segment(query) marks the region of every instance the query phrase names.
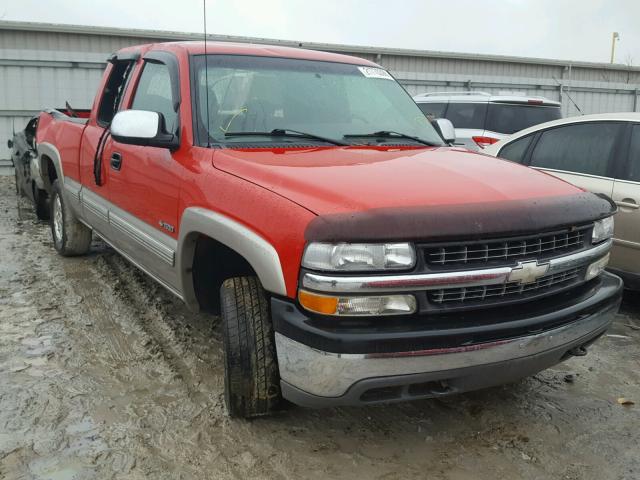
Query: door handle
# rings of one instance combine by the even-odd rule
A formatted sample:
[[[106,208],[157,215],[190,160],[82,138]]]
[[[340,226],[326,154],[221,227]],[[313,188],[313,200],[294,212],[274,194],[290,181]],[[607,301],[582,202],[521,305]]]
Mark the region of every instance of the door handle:
[[[635,200],[628,198],[626,198],[620,201],[615,201],[616,205],[622,208],[636,209],[640,208],[640,205],[634,201]]]
[[[112,153],[110,162],[111,166],[112,169],[120,171],[119,170],[121,169],[122,161],[122,156],[119,152],[115,152],[113,153]]]

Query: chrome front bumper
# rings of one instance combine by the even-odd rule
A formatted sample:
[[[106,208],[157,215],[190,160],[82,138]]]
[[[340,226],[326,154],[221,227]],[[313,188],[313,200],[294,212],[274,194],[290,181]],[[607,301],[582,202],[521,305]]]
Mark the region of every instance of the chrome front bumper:
[[[401,393],[409,391],[410,385],[436,380],[444,385],[453,385],[452,389],[442,393],[453,393],[485,387],[527,376],[554,365],[571,355],[568,351],[589,343],[603,333],[610,324],[619,306],[621,286],[620,282],[618,294],[599,311],[557,328],[533,335],[462,347],[418,351],[377,354],[339,354],[321,351],[293,340],[277,332],[275,338],[283,395],[294,403],[309,406],[341,405],[362,403],[363,394],[373,388],[401,386]],[[433,397],[437,392],[428,392],[411,398]],[[397,398],[386,401],[406,400],[407,395],[402,394]],[[456,385],[456,379],[465,379]]]

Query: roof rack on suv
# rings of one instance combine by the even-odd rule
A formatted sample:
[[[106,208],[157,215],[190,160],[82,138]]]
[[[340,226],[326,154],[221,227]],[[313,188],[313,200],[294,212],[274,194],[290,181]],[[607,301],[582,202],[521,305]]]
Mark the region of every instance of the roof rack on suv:
[[[416,95],[416,97],[440,96],[444,96],[448,95],[452,96],[459,95],[461,96],[466,95],[491,96],[493,95],[489,93],[481,91],[465,91],[461,92],[428,92]]]

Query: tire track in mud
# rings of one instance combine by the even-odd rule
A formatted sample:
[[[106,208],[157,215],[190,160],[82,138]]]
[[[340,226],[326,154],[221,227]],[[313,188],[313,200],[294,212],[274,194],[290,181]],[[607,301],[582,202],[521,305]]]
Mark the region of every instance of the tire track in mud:
[[[241,451],[228,455],[221,449],[217,449],[216,456],[221,457],[225,466],[239,465],[241,473],[232,468],[226,472],[236,478],[244,478],[246,468],[258,463],[262,474],[268,474],[268,478],[286,478],[279,474],[277,466],[263,461],[260,452],[253,450],[245,438],[235,429],[223,428],[231,421],[226,417],[223,402],[223,392],[221,342],[214,329],[217,318],[206,314],[193,314],[186,311],[186,307],[144,274],[130,265],[116,253],[108,249],[95,259],[92,269],[106,289],[113,292],[106,296],[118,298],[129,310],[126,322],[138,327],[146,334],[143,346],[155,359],[165,362],[174,375],[173,379],[186,389],[188,398],[199,406],[199,412],[190,422],[203,421],[209,430],[206,435],[208,445],[237,445]],[[202,437],[202,431],[197,434]]]
[[[116,254],[105,253],[96,267],[105,279],[117,279],[114,288],[114,294],[129,305],[135,312],[135,322],[153,338],[155,346],[160,349],[163,358],[176,372],[187,387],[192,397],[202,399],[206,395],[199,390],[200,383],[192,374],[194,359],[188,360],[192,354],[177,337],[182,337],[176,332],[185,327],[179,323],[187,321],[184,317],[176,321],[176,317],[180,317],[179,311],[186,308],[163,290],[144,274],[137,270]],[[331,412],[341,425],[367,425],[367,436],[374,435],[386,436],[390,433],[388,426],[400,422],[415,422],[416,412],[423,416],[424,412],[411,404],[375,408],[376,416],[372,417],[369,409],[336,409]],[[250,422],[236,421],[234,427],[223,432],[228,442],[239,443],[245,442],[242,462],[250,464],[265,458],[260,448],[252,448],[246,439],[255,436],[255,430],[262,430],[260,420]],[[286,464],[281,458],[269,462],[271,466],[270,478],[297,478],[287,473]],[[310,425],[316,425],[321,422],[324,415],[322,411],[298,410],[297,414],[303,416]],[[330,451],[339,450],[339,444],[328,439],[324,439],[317,446],[317,451]],[[222,393],[220,389],[216,395],[218,400],[216,414],[221,415],[226,414],[222,405]],[[210,327],[202,331],[197,332],[199,337],[212,335]],[[207,345],[219,351],[221,347],[219,339],[214,339],[217,345]],[[375,459],[361,454],[362,461],[372,461]],[[221,366],[222,359],[219,354],[214,356]],[[209,437],[214,441],[216,436],[209,433]],[[222,369],[217,373],[222,377]],[[223,424],[229,420],[225,417]],[[279,419],[288,413],[283,413]]]
[[[174,327],[167,322],[168,314],[166,307],[158,303],[158,297],[157,287],[150,285],[146,278],[141,278],[144,274],[131,270],[131,266],[124,264],[124,260],[112,254],[104,254],[101,259],[109,273],[105,278],[116,278],[117,282],[113,287],[113,296],[118,298],[127,303],[132,310],[136,323],[148,336],[151,341],[143,345],[153,354],[159,354],[175,374],[177,379],[181,380],[188,392],[189,397],[199,403],[205,403],[209,400],[199,387],[201,382],[196,380],[192,373],[195,366],[190,354],[176,337]],[[222,392],[217,392],[217,396],[221,398]]]
[[[65,353],[69,346],[64,324],[66,306],[58,299],[61,292],[69,293],[64,283],[59,281],[59,267],[49,261],[47,231],[38,223],[25,205],[13,195],[0,196],[4,208],[0,229],[2,275],[0,283],[3,294],[0,313],[0,327],[3,333],[0,343],[0,356],[8,355],[9,370],[3,361],[0,370],[0,478],[39,478],[50,473],[53,479],[56,472],[90,473],[91,466],[79,465],[76,460],[77,455],[93,455],[104,447],[103,443],[89,433],[95,426],[83,420],[81,401],[76,395],[74,374],[60,367],[66,363]],[[12,202],[15,208],[7,208]]]

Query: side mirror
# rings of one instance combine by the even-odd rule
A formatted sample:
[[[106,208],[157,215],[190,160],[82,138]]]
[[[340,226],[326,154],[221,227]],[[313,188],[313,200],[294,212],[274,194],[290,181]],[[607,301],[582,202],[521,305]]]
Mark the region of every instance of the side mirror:
[[[9,149],[13,149],[13,142],[12,140],[8,140],[7,142],[7,146]]]
[[[455,128],[450,120],[442,118],[438,118],[433,121],[435,125],[445,142],[450,143],[454,142],[456,138]]]
[[[126,110],[117,113],[112,120],[110,129],[113,139],[120,143],[143,146],[149,146],[176,150],[179,146],[179,139],[177,135],[166,132],[164,117],[161,113],[149,111],[137,110]]]

